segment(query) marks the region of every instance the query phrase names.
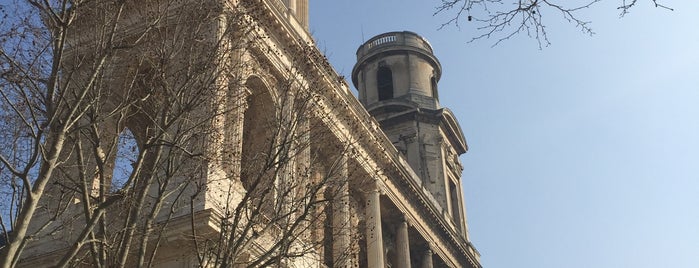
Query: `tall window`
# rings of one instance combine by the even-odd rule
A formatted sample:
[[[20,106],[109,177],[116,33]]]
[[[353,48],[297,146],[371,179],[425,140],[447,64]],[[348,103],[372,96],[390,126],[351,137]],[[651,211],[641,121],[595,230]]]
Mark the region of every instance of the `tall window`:
[[[241,180],[246,190],[250,191],[252,186],[260,184],[266,185],[271,177],[268,173],[274,169],[267,164],[274,162],[274,132],[269,130],[274,130],[279,127],[275,124],[275,117],[274,103],[268,90],[260,84],[251,83],[249,87],[253,92],[248,98],[248,107],[244,114],[243,139],[241,163]]]
[[[383,66],[379,68],[377,74],[377,84],[379,101],[391,99],[393,98],[393,84],[392,71],[387,67]]]
[[[457,187],[453,180],[449,179],[449,192],[451,205],[450,210],[451,208],[451,214],[455,223],[456,223],[458,229],[461,230],[461,208],[460,199],[459,199]]]
[[[437,83],[435,77],[433,77],[435,76],[431,77],[431,83],[432,97],[436,99],[439,99],[438,92]]]

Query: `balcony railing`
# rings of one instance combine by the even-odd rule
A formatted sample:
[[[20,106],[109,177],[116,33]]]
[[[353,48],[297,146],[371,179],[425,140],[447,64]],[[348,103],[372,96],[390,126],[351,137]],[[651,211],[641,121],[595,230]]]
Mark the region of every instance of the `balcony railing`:
[[[433,53],[432,47],[427,40],[413,32],[405,31],[401,32],[391,32],[382,34],[374,37],[366,42],[357,49],[357,57],[360,58],[368,54],[373,50],[382,48],[389,45],[414,47],[425,51],[431,54]]]
[[[370,49],[376,46],[384,44],[391,43],[395,42],[397,39],[395,35],[391,35],[387,36],[384,36],[374,40],[367,44],[367,48]]]

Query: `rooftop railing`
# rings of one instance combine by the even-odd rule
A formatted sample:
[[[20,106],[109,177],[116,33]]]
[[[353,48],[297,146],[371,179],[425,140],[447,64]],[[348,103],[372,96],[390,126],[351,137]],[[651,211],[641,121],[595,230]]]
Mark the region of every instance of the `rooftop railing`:
[[[425,51],[431,54],[433,53],[432,47],[427,40],[415,33],[407,31],[401,32],[390,32],[379,35],[372,38],[359,47],[357,51],[357,57],[360,58],[368,54],[372,51],[389,45],[396,46],[408,46],[417,48]]]

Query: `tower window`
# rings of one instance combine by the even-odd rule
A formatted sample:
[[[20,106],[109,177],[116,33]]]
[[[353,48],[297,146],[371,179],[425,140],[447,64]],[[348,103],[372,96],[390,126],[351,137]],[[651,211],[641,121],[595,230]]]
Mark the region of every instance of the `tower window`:
[[[435,78],[434,76],[430,78],[431,82],[431,85],[432,97],[436,99],[439,99],[438,92],[437,83]]]
[[[451,211],[450,211],[454,221],[455,222],[458,229],[461,230],[461,203],[458,194],[458,189],[456,185],[453,180],[449,179],[449,194],[451,205],[450,207]]]
[[[393,84],[392,71],[387,67],[383,66],[379,68],[377,74],[377,84],[379,101],[391,99],[393,98]]]

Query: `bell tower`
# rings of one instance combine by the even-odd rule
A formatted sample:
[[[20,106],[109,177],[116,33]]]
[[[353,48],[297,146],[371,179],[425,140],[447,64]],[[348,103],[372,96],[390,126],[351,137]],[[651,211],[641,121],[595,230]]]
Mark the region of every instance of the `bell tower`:
[[[457,120],[449,109],[440,107],[437,84],[441,75],[441,66],[428,41],[416,33],[405,31],[384,33],[370,39],[357,49],[357,62],[353,69],[352,80],[359,93],[359,100],[369,112],[380,124],[382,129],[397,148],[404,156],[421,181],[422,187],[429,191],[436,202],[458,230],[467,238],[467,228],[463,198],[460,181],[463,168],[458,157],[467,151],[467,144]]]

